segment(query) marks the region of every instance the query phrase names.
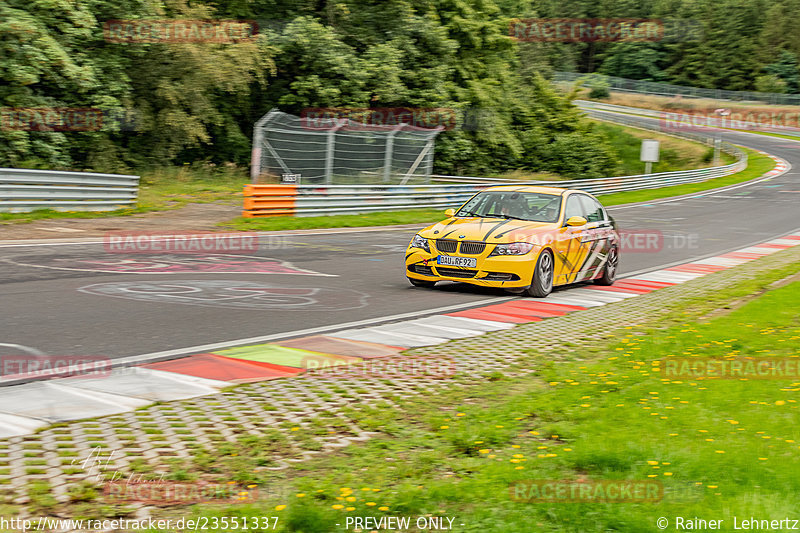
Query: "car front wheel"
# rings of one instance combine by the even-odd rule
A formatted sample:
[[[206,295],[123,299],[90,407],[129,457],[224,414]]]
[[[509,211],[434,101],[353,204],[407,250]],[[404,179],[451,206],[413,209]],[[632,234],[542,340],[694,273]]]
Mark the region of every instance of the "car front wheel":
[[[545,250],[539,256],[535,270],[531,286],[527,290],[528,295],[539,298],[543,298],[547,296],[552,292],[554,268],[553,256],[549,250]]]

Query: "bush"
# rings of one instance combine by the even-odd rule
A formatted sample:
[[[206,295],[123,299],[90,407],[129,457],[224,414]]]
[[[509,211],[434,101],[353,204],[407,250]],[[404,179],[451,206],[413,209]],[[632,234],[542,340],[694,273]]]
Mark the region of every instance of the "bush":
[[[610,92],[608,86],[597,86],[593,87],[589,93],[589,98],[607,98],[610,96]]]

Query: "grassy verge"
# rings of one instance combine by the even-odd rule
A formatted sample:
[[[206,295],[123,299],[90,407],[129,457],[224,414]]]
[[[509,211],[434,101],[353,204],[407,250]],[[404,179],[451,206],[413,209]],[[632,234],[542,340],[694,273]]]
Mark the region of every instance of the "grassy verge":
[[[607,138],[619,156],[620,161],[618,170],[614,175],[634,175],[643,173],[645,164],[640,159],[641,139],[654,139],[660,141],[660,162],[654,163],[652,171],[657,173],[691,169],[703,168],[712,166],[713,148],[694,142],[667,135],[658,134],[654,132],[625,127],[605,122],[597,121],[594,128]],[[729,164],[736,160],[728,154],[722,153],[722,164]]]
[[[176,208],[191,202],[213,202],[218,201],[241,202],[242,186],[248,180],[239,169],[228,169],[188,168],[184,169],[169,169],[143,174],[139,207],[101,213],[81,212],[58,212],[45,210],[18,214],[0,213],[0,222],[30,222],[35,220],[55,218],[97,218]],[[355,215],[341,215],[306,217],[237,218],[220,226],[237,230],[275,231],[301,229],[394,225],[436,222],[443,217],[443,209],[416,209],[401,211]],[[773,160],[745,147],[749,157],[748,168],[740,173],[695,184],[690,184],[651,190],[610,194],[600,197],[607,206],[645,201],[691,193],[743,182],[759,176],[773,167]]]
[[[744,182],[757,178],[773,168],[775,164],[773,160],[749,148],[740,147],[748,153],[748,165],[746,169],[738,173],[697,183],[672,186],[649,190],[614,193],[600,196],[602,203],[608,206],[619,205],[628,203],[641,202],[704,191]]]
[[[705,111],[721,108],[752,110],[756,104],[759,109],[767,109],[780,110],[788,112],[796,112],[800,110],[800,106],[782,105],[776,105],[763,102],[739,102],[728,100],[719,100],[707,98],[700,98],[654,95],[620,92],[611,90],[608,98],[588,98],[589,89],[581,89],[579,93],[578,99],[596,101],[594,102],[668,112],[674,112],[698,110]],[[560,84],[563,90],[567,91],[571,89],[571,85]]]
[[[340,215],[305,217],[237,218],[220,226],[238,230],[274,231],[300,229],[373,226],[398,224],[433,223],[443,218],[443,210],[424,209],[360,215]],[[739,183],[759,177],[772,168],[775,164],[770,158],[760,154],[754,150],[743,148],[748,154],[748,167],[739,173],[694,184],[688,184],[649,190],[609,194],[600,196],[601,201],[608,206],[647,201],[697,192]]]
[[[240,217],[228,222],[220,224],[220,226],[242,231],[250,230],[267,231],[325,228],[378,226],[423,223],[432,223],[444,218],[444,209],[416,209],[356,215],[339,215],[304,217],[290,217],[286,216],[262,218],[248,218]]]
[[[800,380],[707,380],[664,378],[659,369],[672,357],[704,357],[797,358],[796,348],[800,333],[800,281],[776,289],[767,283],[798,271],[795,264],[717,293],[710,302],[700,297],[658,322],[609,332],[608,342],[549,352],[546,356],[531,348],[524,366],[536,372],[520,377],[497,373],[479,386],[432,393],[421,400],[400,400],[401,410],[378,403],[353,405],[349,417],[383,436],[327,456],[300,463],[259,483],[277,483],[286,490],[279,496],[237,506],[202,505],[177,511],[177,516],[231,517],[279,516],[277,531],[308,532],[340,531],[348,516],[439,516],[454,518],[454,531],[526,532],[531,531],[657,531],[656,518],[667,517],[674,532],[675,516],[725,520],[725,530],[732,530],[732,517],[778,519],[792,515],[800,479],[797,463],[800,429],[796,424]],[[650,480],[661,483],[665,495],[658,503],[524,503],[511,500],[508,485],[521,480],[579,480],[589,481]],[[227,445],[213,465],[219,473],[236,459],[239,473],[258,471],[261,448],[251,443],[247,448]],[[707,319],[707,313],[750,294],[752,299],[726,314]]]

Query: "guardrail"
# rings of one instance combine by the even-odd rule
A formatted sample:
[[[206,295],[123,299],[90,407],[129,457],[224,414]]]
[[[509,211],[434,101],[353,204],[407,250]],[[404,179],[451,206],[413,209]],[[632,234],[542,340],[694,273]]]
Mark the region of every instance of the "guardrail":
[[[40,209],[49,209],[59,211],[103,211],[112,210],[136,204],[140,176],[25,169],[0,168],[0,212],[28,212]]]
[[[674,96],[679,95],[687,97],[737,101],[756,101],[779,105],[800,105],[800,95],[796,94],[774,93],[769,93],[750,91],[738,91],[718,89],[714,89],[675,85],[667,83],[638,80],[602,75],[601,79],[607,83],[610,90],[622,92],[668,96]],[[590,75],[583,73],[555,71],[552,81],[556,83],[573,83]],[[591,80],[586,87],[592,87]]]
[[[244,189],[244,217],[255,217],[289,215],[298,216],[308,216],[338,214],[353,214],[421,208],[446,208],[460,205],[481,189],[491,186],[491,184],[476,185],[246,185]]]
[[[459,206],[477,192],[487,187],[506,184],[513,185],[532,185],[579,189],[595,194],[604,194],[657,188],[688,183],[694,183],[728,175],[744,169],[747,165],[747,154],[733,145],[722,143],[722,150],[736,157],[737,161],[727,165],[700,169],[594,179],[537,181],[512,181],[500,178],[434,175],[431,181],[443,183],[436,185],[245,185],[243,217],[285,216],[307,216],[341,214],[352,214],[420,208],[446,208]],[[643,123],[632,115],[622,115],[598,109],[587,109],[580,105],[590,116],[646,129],[658,129],[654,125]],[[673,135],[711,144],[716,140],[712,137],[688,132],[674,132]]]

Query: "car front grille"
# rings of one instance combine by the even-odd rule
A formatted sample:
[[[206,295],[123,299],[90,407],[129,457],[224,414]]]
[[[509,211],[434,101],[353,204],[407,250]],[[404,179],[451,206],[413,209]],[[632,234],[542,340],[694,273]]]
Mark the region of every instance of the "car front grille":
[[[460,246],[460,253],[467,255],[477,255],[481,254],[484,250],[486,246],[486,242],[474,241],[463,241]]]
[[[438,239],[436,242],[436,247],[438,251],[445,253],[454,253],[458,250],[460,254],[469,255],[479,255],[486,249],[486,242],[476,241],[465,241],[461,242],[450,239]]]
[[[436,269],[439,275],[442,276],[460,278],[472,278],[476,276],[477,272],[476,270],[470,270],[460,269],[441,267],[437,267]]]
[[[442,239],[436,239],[436,247],[438,251],[445,253],[453,253],[457,250],[458,241],[454,240]]]

